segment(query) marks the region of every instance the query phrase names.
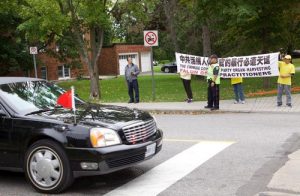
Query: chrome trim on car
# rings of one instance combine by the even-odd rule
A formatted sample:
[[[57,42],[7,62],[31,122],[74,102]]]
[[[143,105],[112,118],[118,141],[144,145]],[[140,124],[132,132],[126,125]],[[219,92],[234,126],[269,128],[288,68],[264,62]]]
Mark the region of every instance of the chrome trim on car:
[[[155,134],[157,129],[156,124],[154,120],[150,120],[148,121],[143,121],[133,124],[123,127],[122,129],[127,141],[131,143],[135,143],[146,139]]]

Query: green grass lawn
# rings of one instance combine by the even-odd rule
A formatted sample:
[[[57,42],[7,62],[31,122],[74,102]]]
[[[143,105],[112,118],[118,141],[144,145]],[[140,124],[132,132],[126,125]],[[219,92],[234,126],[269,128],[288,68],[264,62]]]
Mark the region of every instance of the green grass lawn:
[[[186,97],[183,86],[181,80],[178,75],[155,75],[156,97],[156,101],[161,102],[166,102],[183,101]],[[127,102],[128,100],[127,87],[123,76],[118,78],[100,81],[102,97],[101,100],[103,102]],[[79,80],[77,81],[72,81],[60,82],[59,86],[68,89],[73,85],[77,94],[84,100],[88,100],[89,94],[89,80]],[[142,102],[152,102],[152,83],[151,76],[140,76],[139,78],[140,98]],[[207,83],[203,79],[199,79],[195,76],[192,80],[192,89],[194,96],[194,101],[201,101],[206,100],[207,94]],[[245,78],[243,85],[245,90],[245,94],[261,91],[263,88],[263,78]],[[221,88],[221,99],[233,99],[233,92],[232,87],[230,84],[230,79],[222,79]],[[271,88],[265,90],[272,90],[276,89],[276,85],[277,77],[270,78],[271,82]],[[293,80],[293,86],[300,83],[300,74],[296,74]]]
[[[300,67],[300,58],[296,59],[294,59],[292,60],[294,65],[297,67]]]
[[[156,73],[160,73],[161,72],[161,68],[162,66],[161,65],[158,65],[153,67],[154,69],[155,74]]]

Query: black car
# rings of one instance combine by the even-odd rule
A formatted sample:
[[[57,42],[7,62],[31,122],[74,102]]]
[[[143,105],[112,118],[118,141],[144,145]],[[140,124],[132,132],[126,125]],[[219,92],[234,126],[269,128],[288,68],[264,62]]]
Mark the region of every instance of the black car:
[[[165,73],[177,73],[177,66],[176,62],[171,62],[173,63],[165,64],[161,67],[161,71]]]
[[[149,113],[138,110],[121,107],[88,103],[76,98],[76,113],[57,105],[57,98],[65,91],[56,85],[40,79],[11,77],[0,77],[0,169],[25,172],[26,178],[37,191],[45,193],[59,193],[72,184],[74,178],[81,176],[99,175],[113,172],[136,164],[152,157],[161,150],[163,132],[157,128],[155,120]]]
[[[291,54],[292,58],[300,58],[300,50],[294,50]]]

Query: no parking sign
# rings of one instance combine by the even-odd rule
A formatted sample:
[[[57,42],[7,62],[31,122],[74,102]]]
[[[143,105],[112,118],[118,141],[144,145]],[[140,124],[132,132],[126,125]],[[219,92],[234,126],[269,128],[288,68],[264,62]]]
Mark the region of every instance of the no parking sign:
[[[38,54],[38,50],[37,47],[30,47],[30,54]]]
[[[152,47],[153,46],[158,46],[158,31],[156,30],[151,30],[147,31],[144,31],[144,46]]]

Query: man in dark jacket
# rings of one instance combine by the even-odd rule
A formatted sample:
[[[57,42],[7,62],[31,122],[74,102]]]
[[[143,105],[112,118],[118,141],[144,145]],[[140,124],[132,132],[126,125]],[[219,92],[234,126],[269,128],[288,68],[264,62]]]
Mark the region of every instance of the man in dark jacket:
[[[128,92],[130,99],[128,103],[139,103],[139,90],[137,77],[140,72],[138,66],[132,63],[132,58],[130,57],[127,58],[128,63],[125,68],[125,78],[127,82],[128,90]],[[134,97],[133,90],[135,94],[135,99],[134,101]]]

